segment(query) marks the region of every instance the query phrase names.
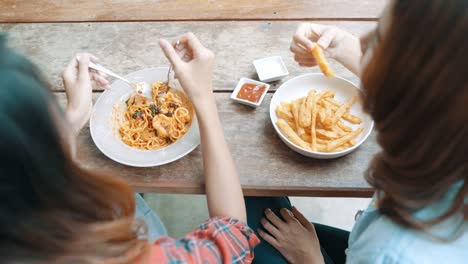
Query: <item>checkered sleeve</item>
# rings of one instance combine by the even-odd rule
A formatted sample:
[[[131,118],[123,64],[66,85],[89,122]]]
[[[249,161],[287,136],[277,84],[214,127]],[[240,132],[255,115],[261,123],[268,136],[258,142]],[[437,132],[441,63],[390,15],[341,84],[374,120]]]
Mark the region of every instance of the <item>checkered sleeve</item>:
[[[217,217],[209,219],[197,228],[179,240],[173,238],[165,237],[158,239],[154,244],[149,264],[158,263],[178,264],[185,263],[202,263],[206,264],[217,263],[238,263],[247,264],[251,263],[254,257],[254,248],[260,241],[253,231],[244,223],[236,219],[225,217]]]

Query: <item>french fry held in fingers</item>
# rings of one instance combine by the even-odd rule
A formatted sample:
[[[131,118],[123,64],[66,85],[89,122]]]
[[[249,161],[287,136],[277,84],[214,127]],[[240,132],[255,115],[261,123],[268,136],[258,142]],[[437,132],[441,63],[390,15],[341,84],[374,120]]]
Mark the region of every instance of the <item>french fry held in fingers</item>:
[[[345,150],[356,145],[356,138],[362,133],[363,128],[354,129],[345,123],[350,123],[354,125],[358,124],[362,122],[359,117],[350,114],[350,109],[356,100],[355,96],[348,99],[345,103],[341,103],[334,99],[335,92],[329,91],[316,92],[315,90],[310,90],[308,94],[291,102],[282,102],[276,109],[276,113],[278,117],[277,125],[283,135],[284,135],[294,144],[304,149],[321,152],[336,152]]]
[[[312,49],[312,53],[319,67],[325,76],[329,78],[334,76],[334,73],[328,62],[329,61],[327,61],[322,48],[317,44],[313,50]]]

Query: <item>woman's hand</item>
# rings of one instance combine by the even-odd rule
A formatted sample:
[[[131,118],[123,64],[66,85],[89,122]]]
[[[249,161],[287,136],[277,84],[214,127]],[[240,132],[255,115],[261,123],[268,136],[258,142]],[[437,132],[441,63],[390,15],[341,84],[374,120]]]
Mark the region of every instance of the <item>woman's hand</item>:
[[[77,134],[88,121],[92,110],[92,81],[94,81],[98,84],[106,88],[109,88],[109,83],[106,79],[106,75],[98,72],[89,70],[88,65],[90,61],[97,61],[96,57],[87,53],[80,53],[75,55],[65,69],[62,75],[64,85],[68,101],[67,110],[67,117],[72,126],[74,133]]]
[[[359,72],[359,68],[361,52],[359,39],[349,33],[334,26],[329,26],[311,23],[302,23],[298,28],[295,34],[294,34],[290,49],[294,54],[295,59],[301,66],[308,67],[316,66],[317,63],[311,52],[317,44],[323,48],[326,56],[334,59],[342,64],[356,74]]]
[[[320,249],[320,244],[317,237],[314,226],[293,206],[292,212],[284,208],[280,210],[281,215],[285,221],[276,216],[271,210],[267,209],[265,212],[266,218],[262,218],[261,222],[264,228],[268,233],[260,229],[258,231],[261,237],[279,251],[289,262],[294,264],[299,263],[306,263],[311,264],[324,262]]]
[[[165,39],[160,40],[160,45],[163,51],[173,66],[175,73],[183,88],[193,102],[196,107],[204,102],[208,98],[213,99],[212,86],[213,72],[214,56],[213,52],[203,46],[193,33],[187,33],[178,38],[180,44],[176,45],[176,40],[172,45]]]

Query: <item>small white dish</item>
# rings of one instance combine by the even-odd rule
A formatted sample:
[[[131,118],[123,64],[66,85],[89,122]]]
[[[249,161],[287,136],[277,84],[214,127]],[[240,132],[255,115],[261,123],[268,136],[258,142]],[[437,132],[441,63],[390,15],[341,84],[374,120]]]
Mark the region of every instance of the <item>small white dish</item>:
[[[270,87],[270,85],[266,83],[261,82],[247,78],[241,78],[239,81],[230,98],[235,101],[239,103],[247,105],[252,107],[256,107],[260,106],[262,102]],[[254,84],[260,86],[266,85],[266,88],[261,97],[259,101],[255,103],[247,100],[237,98],[237,96],[239,92],[244,84]]]
[[[285,77],[289,75],[289,73],[283,61],[281,56],[271,56],[273,57],[261,58],[263,59],[254,60],[253,63],[260,81],[265,82],[270,82],[280,80]]]
[[[270,105],[270,116],[272,124],[280,138],[285,144],[293,150],[305,156],[320,159],[330,159],[340,157],[349,154],[358,148],[369,136],[373,129],[374,123],[369,114],[365,113],[362,107],[362,103],[359,98],[349,111],[362,119],[362,123],[358,125],[348,124],[353,129],[360,127],[364,128],[363,132],[356,138],[356,145],[342,151],[329,153],[313,151],[299,147],[289,140],[280,130],[276,124],[278,118],[275,111],[278,105],[282,102],[288,102],[304,96],[312,89],[319,91],[326,90],[332,90],[336,92],[335,98],[339,101],[343,102],[351,97],[357,95],[360,99],[361,90],[351,82],[339,77],[328,78],[320,73],[309,73],[292,78],[280,86],[276,91],[272,98]]]

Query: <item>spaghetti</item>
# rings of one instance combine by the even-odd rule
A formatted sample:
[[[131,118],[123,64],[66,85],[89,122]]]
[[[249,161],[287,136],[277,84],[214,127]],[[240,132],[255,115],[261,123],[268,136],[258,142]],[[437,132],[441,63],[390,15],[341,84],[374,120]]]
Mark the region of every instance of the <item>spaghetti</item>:
[[[122,141],[129,146],[139,149],[147,150],[163,148],[173,143],[182,137],[189,130],[192,120],[193,110],[190,102],[182,92],[170,88],[166,83],[158,82],[152,84],[152,101],[138,94],[132,94],[126,102],[126,107],[121,118],[117,118],[120,126],[118,130]]]

